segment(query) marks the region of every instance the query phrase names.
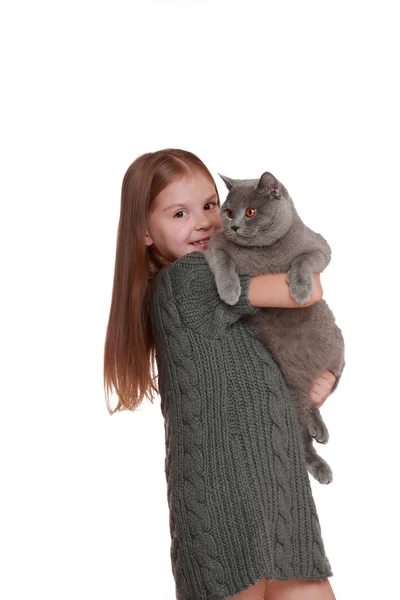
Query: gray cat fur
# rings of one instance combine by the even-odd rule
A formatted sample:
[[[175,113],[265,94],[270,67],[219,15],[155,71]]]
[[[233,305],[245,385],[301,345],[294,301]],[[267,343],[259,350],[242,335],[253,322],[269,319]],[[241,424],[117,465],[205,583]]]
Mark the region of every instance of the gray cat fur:
[[[232,305],[237,302],[240,292],[239,275],[246,274],[253,276],[269,273],[288,272],[287,279],[292,297],[300,304],[307,302],[312,294],[312,272],[324,272],[331,259],[331,250],[326,240],[319,234],[311,230],[302,222],[286,189],[271,173],[265,171],[259,179],[238,180],[221,175],[229,191],[227,197],[221,208],[221,220],[224,228],[212,234],[205,252],[205,256],[214,274],[219,295],[227,303]],[[327,443],[329,435],[319,409],[311,400],[309,396],[314,380],[326,369],[331,370],[337,377],[331,393],[336,389],[345,365],[343,336],[327,303],[323,299],[313,305],[301,308],[262,308],[254,314],[245,317],[257,336],[267,347],[282,372],[297,411],[308,470],[315,479],[324,485],[330,483],[333,477],[332,470],[326,461],[318,455],[313,445],[313,439],[320,443]],[[257,209],[255,215],[251,217],[244,215],[248,207]],[[232,219],[227,216],[228,208],[234,213]]]

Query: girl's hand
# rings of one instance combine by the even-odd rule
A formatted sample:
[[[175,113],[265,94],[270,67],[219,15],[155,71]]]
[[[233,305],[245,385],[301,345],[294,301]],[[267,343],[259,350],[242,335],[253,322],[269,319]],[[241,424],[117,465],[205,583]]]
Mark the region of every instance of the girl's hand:
[[[321,407],[329,395],[334,384],[336,380],[335,375],[329,370],[325,370],[314,382],[310,394],[310,398],[317,407]]]

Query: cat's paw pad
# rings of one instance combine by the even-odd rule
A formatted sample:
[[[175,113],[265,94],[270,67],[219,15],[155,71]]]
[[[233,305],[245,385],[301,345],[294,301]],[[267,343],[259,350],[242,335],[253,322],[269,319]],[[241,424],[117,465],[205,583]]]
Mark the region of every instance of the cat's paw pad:
[[[290,283],[290,292],[291,296],[295,299],[297,303],[302,304],[306,302],[311,298],[312,292],[312,282],[304,282],[294,281]]]
[[[221,299],[226,303],[230,305],[234,305],[238,302],[240,295],[241,291],[240,282],[238,282],[232,285],[226,286],[218,285],[218,292]]]

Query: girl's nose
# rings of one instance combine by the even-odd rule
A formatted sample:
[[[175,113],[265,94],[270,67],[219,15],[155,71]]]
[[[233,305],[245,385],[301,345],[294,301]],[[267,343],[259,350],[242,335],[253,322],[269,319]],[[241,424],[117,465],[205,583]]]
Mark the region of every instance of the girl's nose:
[[[203,217],[198,223],[196,227],[196,229],[209,229],[211,225],[211,223],[209,220],[209,219]]]

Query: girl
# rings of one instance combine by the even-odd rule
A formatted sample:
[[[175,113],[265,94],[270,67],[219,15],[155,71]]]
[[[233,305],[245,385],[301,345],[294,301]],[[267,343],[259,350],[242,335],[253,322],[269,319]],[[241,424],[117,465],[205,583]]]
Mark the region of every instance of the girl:
[[[319,274],[315,272],[312,298],[305,304],[299,306],[290,295],[285,272],[252,277],[240,275],[241,293],[237,304],[231,307],[219,299],[214,278],[203,253],[210,236],[221,227],[219,194],[210,172],[199,158],[188,151],[168,149],[142,155],[130,165],[123,180],[112,300],[105,345],[104,378],[109,414],[122,410],[135,410],[146,396],[153,403],[155,393],[160,393],[165,429],[165,468],[171,539],[170,555],[178,600],[332,600],[334,596],[328,578],[333,574],[325,550],[305,462],[296,413],[281,373],[265,346],[254,336],[244,317],[264,306],[297,307],[308,306],[323,298]],[[326,370],[314,384],[309,397],[320,407],[332,388],[336,377]],[[120,400],[112,411],[107,397],[113,385]]]

